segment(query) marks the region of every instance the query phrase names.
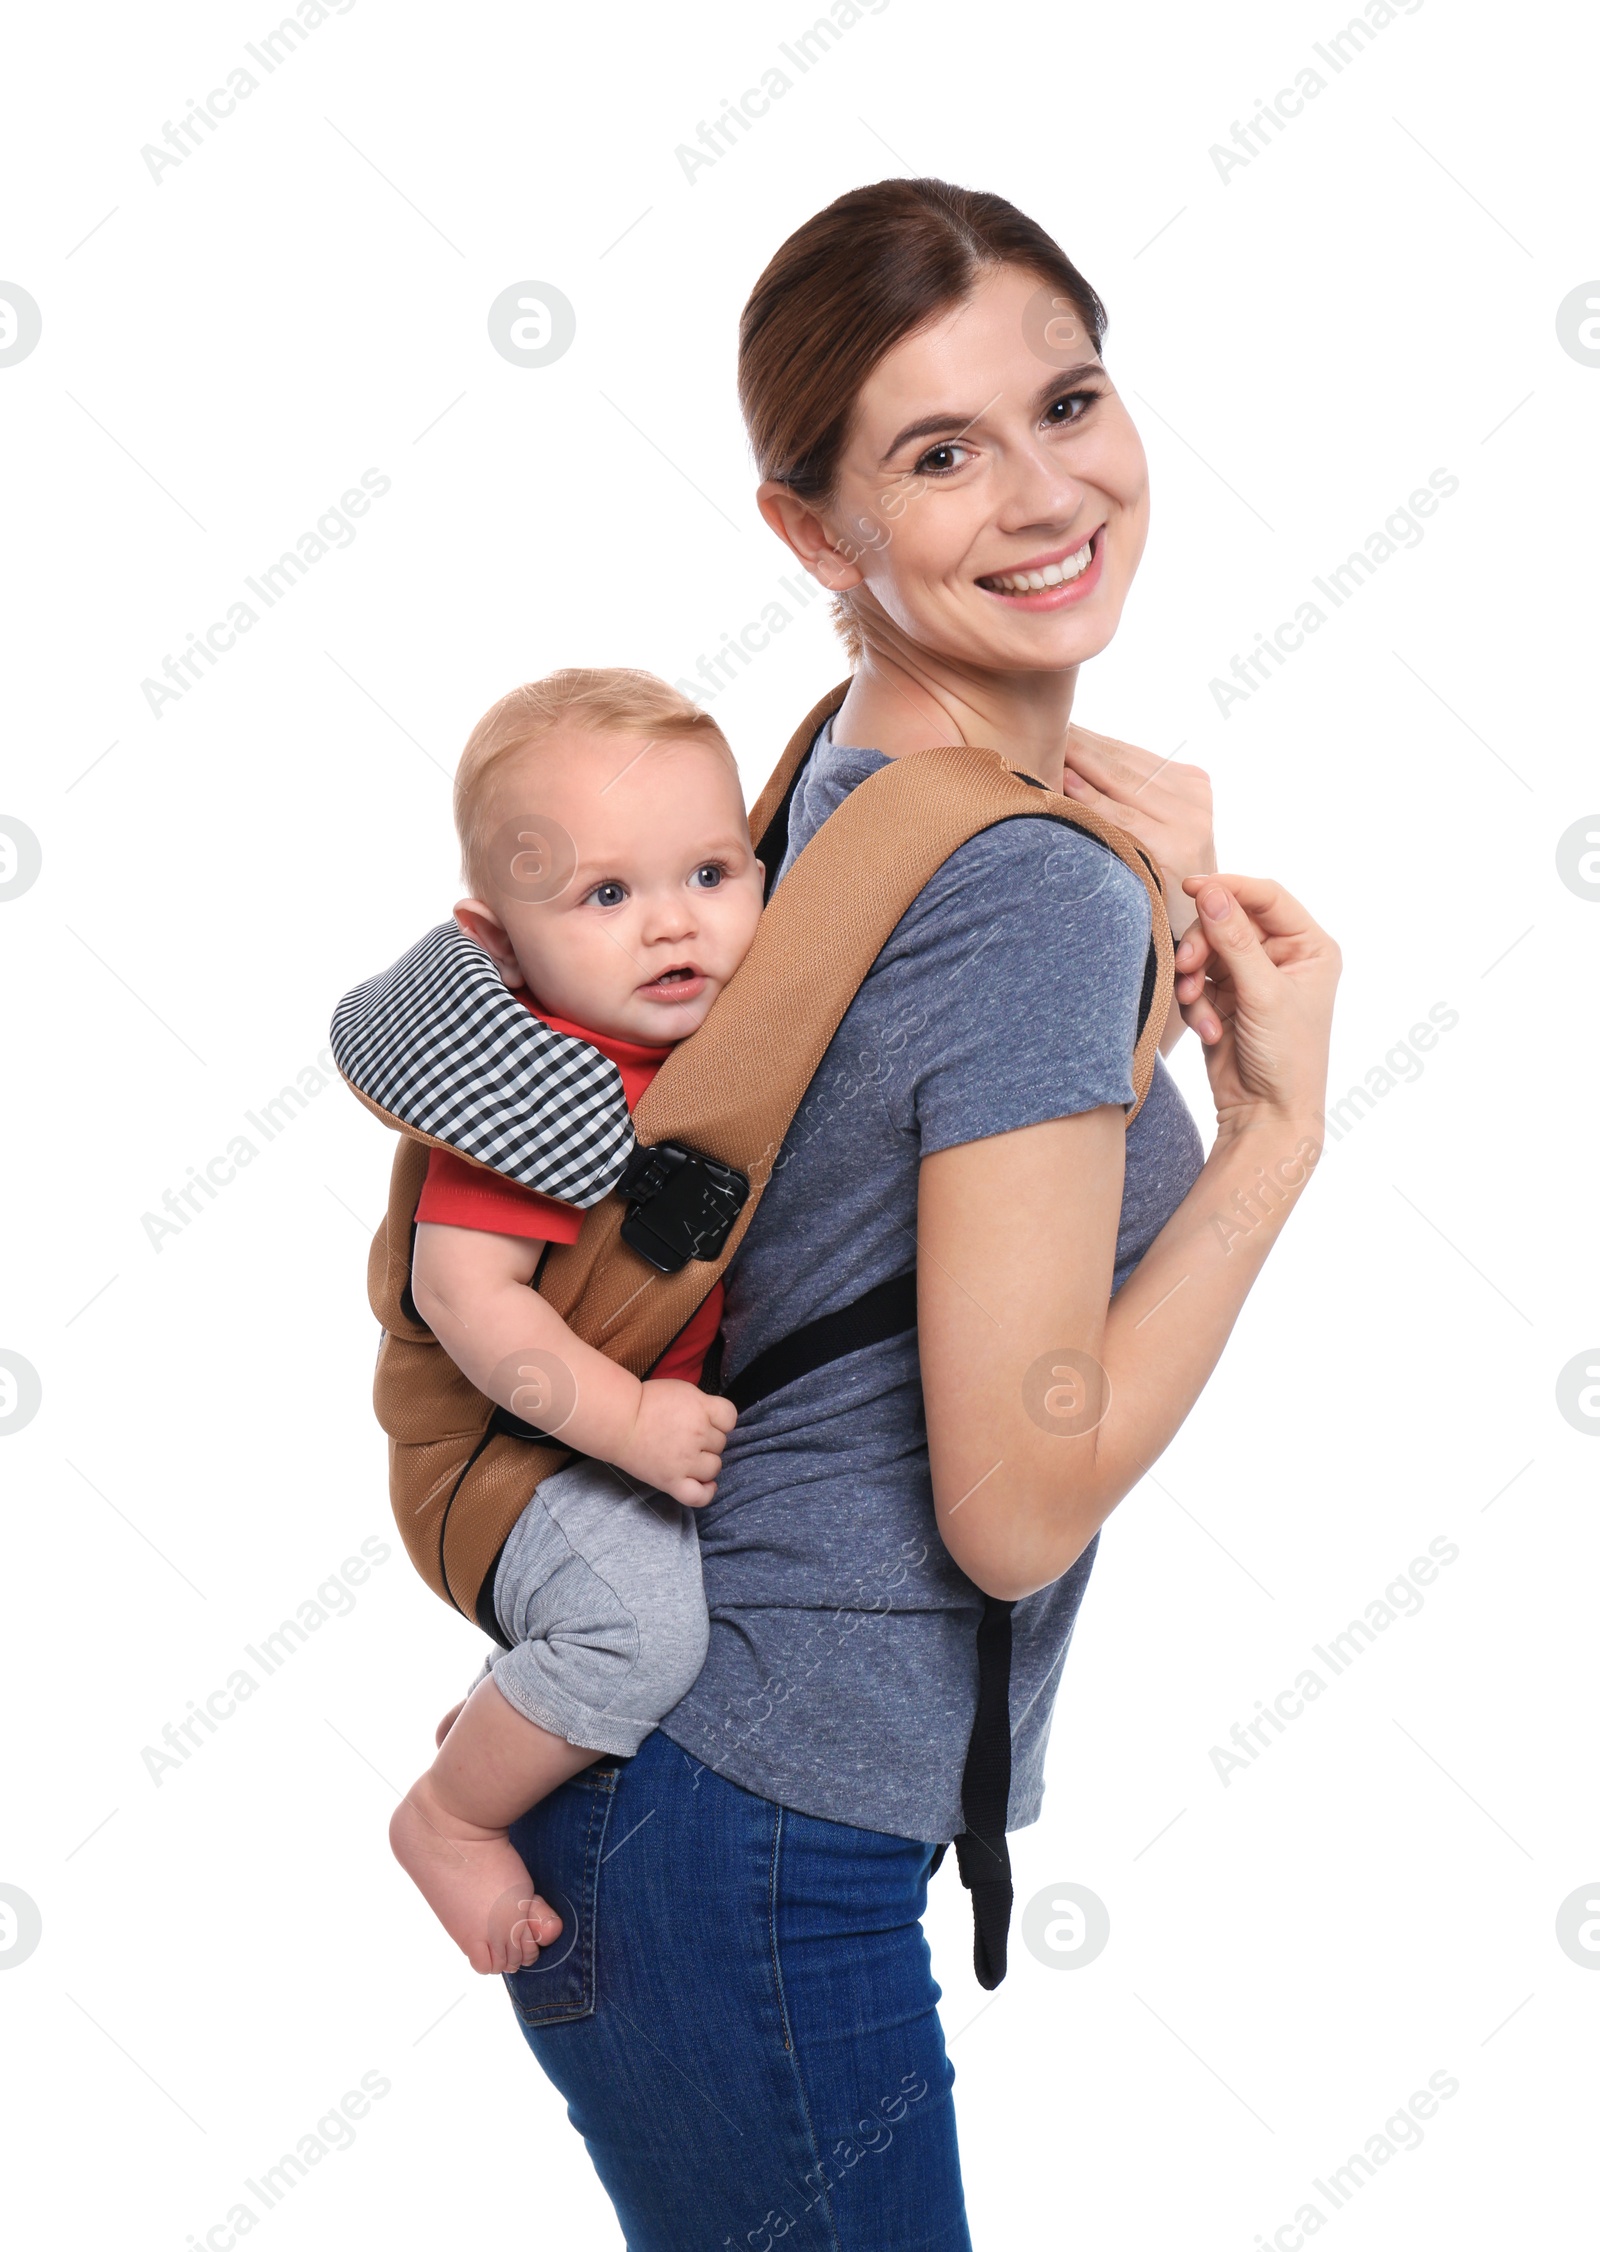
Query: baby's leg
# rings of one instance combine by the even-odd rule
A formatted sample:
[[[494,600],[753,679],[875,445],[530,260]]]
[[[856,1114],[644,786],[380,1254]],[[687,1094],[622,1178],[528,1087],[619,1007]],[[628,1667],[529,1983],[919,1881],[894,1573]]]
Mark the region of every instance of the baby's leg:
[[[390,1831],[394,1850],[477,1970],[502,1971],[527,1967],[560,1930],[560,1919],[540,1900],[505,1832],[511,1821],[603,1753],[628,1757],[692,1684],[703,1661],[708,1633],[693,1515],[658,1493],[640,1493],[606,1466],[582,1460],[544,1483],[507,1540],[495,1577],[494,1610],[512,1647],[496,1657],[465,1703],[440,1727],[438,1759],[398,1809]]]
[[[433,1767],[409,1790],[390,1823],[392,1850],[477,1972],[491,1975],[529,1967],[561,1931],[560,1918],[541,1900],[506,1832],[513,1820],[595,1759],[595,1750],[570,1744],[523,1716],[505,1698],[490,1678],[475,1689],[446,1735]]]
[[[546,1481],[538,1491],[540,1570],[531,1572],[512,1551],[534,1529],[533,1509],[523,1512],[496,1577],[495,1606],[505,1634],[516,1646],[493,1661],[493,1680],[519,1712],[565,1739],[617,1757],[630,1757],[692,1685],[704,1661],[709,1634],[694,1513],[655,1490],[637,1488],[607,1465],[584,1459]]]

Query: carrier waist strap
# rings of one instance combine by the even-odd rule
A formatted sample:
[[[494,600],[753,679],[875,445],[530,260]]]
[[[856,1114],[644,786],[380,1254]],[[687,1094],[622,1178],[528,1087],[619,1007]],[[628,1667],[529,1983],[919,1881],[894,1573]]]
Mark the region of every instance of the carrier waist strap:
[[[722,1389],[741,1414],[755,1403],[817,1369],[858,1350],[916,1329],[916,1269],[911,1269],[876,1286],[851,1303],[800,1328],[759,1355]]]

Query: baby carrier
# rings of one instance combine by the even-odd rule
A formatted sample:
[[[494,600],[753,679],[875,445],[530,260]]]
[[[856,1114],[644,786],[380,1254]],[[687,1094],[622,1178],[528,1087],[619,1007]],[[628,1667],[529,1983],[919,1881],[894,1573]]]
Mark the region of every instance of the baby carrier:
[[[618,1071],[590,1045],[545,1027],[505,987],[490,960],[451,923],[436,928],[389,970],[346,995],[332,1020],[333,1055],[356,1096],[399,1134],[388,1203],[369,1255],[369,1300],[382,1328],[373,1401],[389,1443],[391,1501],[406,1550],[432,1589],[504,1647],[491,1596],[503,1542],[541,1481],[574,1458],[572,1452],[477,1392],[418,1317],[409,1286],[416,1212],[431,1148],[439,1147],[586,1211],[577,1242],[545,1251],[533,1285],[584,1342],[646,1377],[736,1253],[806,1089],[855,993],[910,904],[956,848],[1004,819],[1050,817],[1092,835],[1140,877],[1151,903],[1151,937],[1140,1002],[1129,1123],[1147,1095],[1173,984],[1172,944],[1158,869],[1134,839],[1093,811],[1049,790],[990,749],[951,745],[892,760],[852,790],[773,886],[787,846],[789,804],[816,733],[845,698],[848,680],[826,695],[797,730],[750,816],[769,898],[750,951],[700,1030],[668,1056],[630,1118]],[[955,1840],[960,1873],[973,1897],[976,1975],[987,1988],[1003,1979],[1012,1890],[1005,1830],[1012,1758],[1008,1701],[1011,1603],[985,1597],[977,1639],[978,1705],[963,1776],[964,1834]],[[724,1388],[739,1410],[831,1360],[916,1327],[915,1269],[778,1342]]]

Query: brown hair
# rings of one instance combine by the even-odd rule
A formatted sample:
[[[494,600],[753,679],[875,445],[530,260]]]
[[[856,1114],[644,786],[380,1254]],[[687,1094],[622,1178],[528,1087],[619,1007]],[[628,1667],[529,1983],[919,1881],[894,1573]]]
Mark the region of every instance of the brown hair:
[[[568,726],[585,733],[641,734],[660,739],[696,739],[711,742],[733,759],[725,735],[708,713],[660,678],[637,668],[565,668],[508,692],[477,722],[459,759],[454,785],[453,804],[465,880],[478,892],[492,831],[489,819],[498,782],[517,755]]]
[[[1107,325],[1106,308],[1050,235],[1001,196],[959,188],[938,180],[896,178],[852,190],[812,217],[782,244],[755,284],[741,316],[738,379],[741,408],[760,475],[786,484],[802,499],[826,502],[832,491],[860,389],[882,358],[899,342],[969,296],[984,274],[1004,264],[1021,267],[1070,300],[1098,355]],[[848,594],[834,599],[834,617],[854,663],[862,648]]]

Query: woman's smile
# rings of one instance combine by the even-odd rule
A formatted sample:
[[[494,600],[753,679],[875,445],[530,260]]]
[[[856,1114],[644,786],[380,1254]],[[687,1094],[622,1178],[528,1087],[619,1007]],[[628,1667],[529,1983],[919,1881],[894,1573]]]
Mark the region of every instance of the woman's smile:
[[[1105,526],[1103,522],[1088,538],[1069,549],[1058,549],[1007,569],[979,576],[976,583],[985,593],[1015,609],[1027,611],[1056,611],[1088,598],[1101,578]]]

